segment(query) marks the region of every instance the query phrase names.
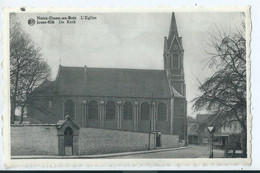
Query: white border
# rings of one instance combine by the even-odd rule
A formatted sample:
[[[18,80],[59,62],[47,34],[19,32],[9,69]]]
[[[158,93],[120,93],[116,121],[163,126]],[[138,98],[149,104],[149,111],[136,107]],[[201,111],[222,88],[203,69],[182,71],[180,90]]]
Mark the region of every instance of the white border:
[[[162,166],[162,163],[158,163],[158,161],[156,160],[147,160],[140,159],[133,161],[134,165],[135,166],[139,165],[140,166],[144,166],[144,164],[146,164],[153,167],[157,165]],[[162,8],[158,9],[154,8],[151,9],[147,8],[146,9],[140,8],[135,8],[136,12],[144,11],[150,11],[150,10],[158,12],[162,11],[166,11],[168,10]],[[46,166],[46,164],[42,162],[44,161],[42,160],[28,160],[26,161],[34,164],[32,165]],[[213,163],[214,164],[219,159],[214,160],[202,159],[198,159],[200,160],[197,164],[209,163]],[[103,162],[101,163],[103,164],[96,164],[91,161],[87,160],[92,166],[96,165],[97,166],[103,166],[99,168],[101,168],[106,165],[108,160],[98,160]],[[192,161],[189,159],[173,159],[174,161],[179,160],[180,160],[182,164],[180,165],[185,165],[190,163]],[[164,166],[168,166],[172,165],[172,159],[163,159],[164,163],[163,164]],[[57,164],[61,166],[62,166],[63,162],[61,160],[53,162],[53,160],[51,160],[52,164],[50,166],[54,164],[57,166]],[[134,166],[127,161],[128,160],[123,160],[122,162],[129,166]],[[203,8],[202,10],[205,11],[209,10],[214,12],[215,8],[209,8],[207,9]],[[79,166],[82,164],[81,163],[77,161],[77,165],[74,165],[68,164],[65,166]],[[234,11],[243,9],[243,7],[240,7],[236,8],[232,8],[231,10]],[[116,8],[118,9],[115,9],[121,11],[119,12],[124,12],[128,10],[128,9]],[[183,8],[177,8],[173,10],[176,11],[183,11]],[[107,9],[102,9],[102,12],[107,11],[107,12],[112,9],[105,8]],[[238,162],[236,163],[241,163],[239,160],[241,159],[233,159],[232,160]],[[94,11],[100,10],[100,8],[94,8],[96,9],[91,9]],[[218,8],[218,10],[224,10],[225,12],[225,8],[224,7],[222,8]],[[197,10],[201,11],[200,7],[199,9],[198,7],[194,9]],[[17,166],[22,166],[21,164],[17,163]],[[4,118],[5,123],[4,125],[9,123],[5,121],[5,119]],[[77,10],[77,12],[79,12],[84,9],[80,9],[82,10]],[[6,120],[10,122],[10,119],[9,118]],[[185,10],[188,10],[190,8],[185,8]],[[171,11],[174,9],[170,9],[167,11]],[[4,35],[6,40],[7,35]],[[118,167],[118,162],[115,162]],[[6,75],[5,74],[4,79],[6,79]],[[131,12],[132,12],[132,9],[129,9]],[[230,12],[230,9],[226,11]],[[224,162],[227,162],[226,158]],[[6,84],[10,83],[8,81]],[[5,91],[5,97],[6,95],[7,91],[6,93]],[[157,162],[153,164],[154,161]],[[27,166],[32,166],[31,164]],[[141,161],[143,162],[141,164],[140,160]],[[29,9],[27,9],[27,13],[28,11]],[[248,80],[249,82],[249,78],[248,76]],[[67,160],[65,161],[69,161],[71,160]],[[33,11],[33,9],[30,9],[31,10]],[[61,9],[64,10],[64,9],[65,8]],[[39,12],[38,9],[37,12]],[[250,131],[249,128],[248,131]],[[75,162],[74,158],[72,161],[74,160]],[[115,169],[115,167],[112,168]],[[247,23],[249,22],[248,20]],[[6,81],[8,80],[3,80]],[[6,89],[8,88],[3,88]],[[6,154],[6,149],[5,152]],[[223,164],[223,159],[222,162]]]

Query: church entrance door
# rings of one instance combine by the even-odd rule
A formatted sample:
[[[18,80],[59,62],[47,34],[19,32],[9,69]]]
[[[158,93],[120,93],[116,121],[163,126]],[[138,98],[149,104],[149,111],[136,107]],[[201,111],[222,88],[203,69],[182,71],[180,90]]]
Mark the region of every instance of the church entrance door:
[[[73,130],[69,127],[67,127],[64,132],[64,144],[65,150],[64,148],[65,152],[65,155],[73,155]]]

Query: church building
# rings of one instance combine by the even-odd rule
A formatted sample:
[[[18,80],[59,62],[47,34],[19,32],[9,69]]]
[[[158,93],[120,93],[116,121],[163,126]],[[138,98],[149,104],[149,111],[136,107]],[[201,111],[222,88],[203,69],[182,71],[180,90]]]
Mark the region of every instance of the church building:
[[[34,91],[36,98],[27,109],[28,117],[32,117],[36,123],[53,124],[63,119],[68,115],[78,125],[82,127],[109,129],[142,132],[146,133],[151,132],[159,132],[163,134],[170,134],[179,135],[179,140],[186,140],[187,132],[187,124],[186,122],[187,112],[186,89],[184,75],[183,60],[184,51],[181,37],[179,37],[175,16],[173,12],[168,37],[164,37],[164,52],[162,57],[164,61],[164,70],[158,70],[134,69],[110,68],[70,67],[60,66],[55,81],[45,81],[37,88]]]

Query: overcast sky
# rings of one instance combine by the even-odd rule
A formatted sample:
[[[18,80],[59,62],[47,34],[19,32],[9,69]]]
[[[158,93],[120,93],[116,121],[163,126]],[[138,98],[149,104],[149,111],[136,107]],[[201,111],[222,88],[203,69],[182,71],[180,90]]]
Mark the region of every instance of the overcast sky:
[[[77,13],[71,14],[50,14],[46,13],[42,14],[24,14],[16,14],[23,28],[28,33],[31,38],[42,50],[43,56],[49,64],[52,70],[52,80],[56,77],[59,64],[66,66],[80,66],[95,67],[118,68],[151,69],[163,69],[163,47],[164,37],[168,35],[171,17],[171,13],[102,13],[89,13],[81,14]],[[184,54],[184,66],[187,98],[188,104],[188,115],[195,117],[198,112],[193,112],[191,100],[200,94],[198,90],[199,84],[197,78],[202,82],[212,74],[212,70],[207,67],[204,61],[210,56],[205,52],[208,48],[206,43],[209,33],[215,32],[217,27],[229,32],[241,24],[242,16],[240,13],[205,13],[175,13],[179,35],[183,38]],[[56,17],[67,16],[77,16],[76,24],[58,24],[57,19],[55,24],[28,25],[28,19],[32,18],[36,19],[37,16],[46,17],[52,16]],[[80,20],[80,16],[91,16],[96,17],[96,20]]]

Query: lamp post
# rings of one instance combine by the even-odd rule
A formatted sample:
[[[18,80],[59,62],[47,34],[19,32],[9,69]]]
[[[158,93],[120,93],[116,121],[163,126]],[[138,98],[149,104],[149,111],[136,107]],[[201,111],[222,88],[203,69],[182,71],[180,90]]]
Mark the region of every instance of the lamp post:
[[[210,135],[210,140],[209,149],[210,153],[209,154],[209,158],[213,158],[213,134],[215,131],[215,127],[213,126],[209,126],[208,128]]]
[[[150,146],[151,135],[152,129],[152,111],[153,97],[153,92],[152,94],[150,107],[149,116],[149,134],[148,141],[149,139],[148,144],[148,149],[149,151],[151,147]]]

